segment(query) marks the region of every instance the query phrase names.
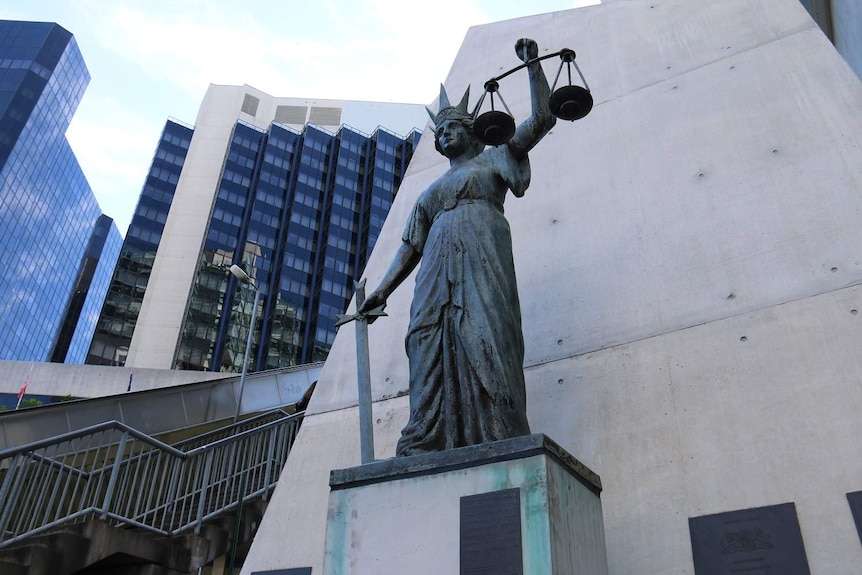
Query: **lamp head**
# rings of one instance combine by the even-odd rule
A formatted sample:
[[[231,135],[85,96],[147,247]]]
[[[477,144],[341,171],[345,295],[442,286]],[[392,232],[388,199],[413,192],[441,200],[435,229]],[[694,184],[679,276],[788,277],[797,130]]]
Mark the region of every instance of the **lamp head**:
[[[230,273],[236,277],[240,281],[254,286],[254,282],[252,278],[237,264],[233,264],[229,269]]]

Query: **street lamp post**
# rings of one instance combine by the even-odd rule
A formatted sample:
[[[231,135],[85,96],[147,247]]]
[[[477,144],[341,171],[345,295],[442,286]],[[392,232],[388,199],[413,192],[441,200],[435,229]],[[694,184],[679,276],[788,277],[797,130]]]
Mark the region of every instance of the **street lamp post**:
[[[250,355],[257,309],[260,295],[260,290],[251,277],[240,267],[234,263],[230,268],[230,272],[240,281],[249,285],[255,290],[255,296],[251,316],[245,352],[241,374],[239,396],[234,419],[234,423],[238,422],[243,395],[249,355]]]

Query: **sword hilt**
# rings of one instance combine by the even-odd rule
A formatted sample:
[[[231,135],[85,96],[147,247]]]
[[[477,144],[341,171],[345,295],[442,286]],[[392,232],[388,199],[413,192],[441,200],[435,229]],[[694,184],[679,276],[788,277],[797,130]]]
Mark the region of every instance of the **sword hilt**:
[[[386,304],[385,303],[364,313],[358,312],[354,314],[340,314],[336,316],[337,320],[335,326],[336,328],[355,320],[360,321],[368,321],[367,317],[377,317],[389,315],[384,312]]]

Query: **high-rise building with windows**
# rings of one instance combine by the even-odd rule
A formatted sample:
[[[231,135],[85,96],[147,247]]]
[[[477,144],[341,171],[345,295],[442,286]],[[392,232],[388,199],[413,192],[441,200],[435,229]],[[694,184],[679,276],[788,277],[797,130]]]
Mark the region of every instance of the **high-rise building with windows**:
[[[275,368],[324,359],[335,336],[335,316],[345,310],[353,291],[353,279],[359,275],[381,228],[421,133],[414,128],[428,120],[423,106],[412,105],[273,97],[248,86],[210,86],[193,128],[168,120],[134,216],[88,356],[87,363],[225,371],[241,371],[252,313],[254,289],[238,282],[227,270],[235,262],[248,272],[261,292],[255,321],[250,370]]]
[[[0,21],[0,231],[0,256],[4,269],[0,277],[0,359],[83,363],[122,240],[113,220],[104,216],[64,135],[89,81],[89,75],[72,33],[53,23]]]
[[[119,255],[115,272],[106,296],[86,358],[86,363],[104,365],[124,365],[129,345],[136,323],[167,217],[194,129],[170,118],[166,123],[157,146],[154,157]]]

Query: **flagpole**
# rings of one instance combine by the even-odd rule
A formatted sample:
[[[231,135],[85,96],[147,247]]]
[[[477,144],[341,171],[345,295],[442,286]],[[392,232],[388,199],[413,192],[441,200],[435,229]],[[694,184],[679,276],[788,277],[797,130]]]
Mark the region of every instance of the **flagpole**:
[[[19,390],[17,402],[15,410],[18,410],[25,394],[31,372],[34,364],[31,363],[30,370],[29,368],[28,373],[25,377],[24,383]]]

